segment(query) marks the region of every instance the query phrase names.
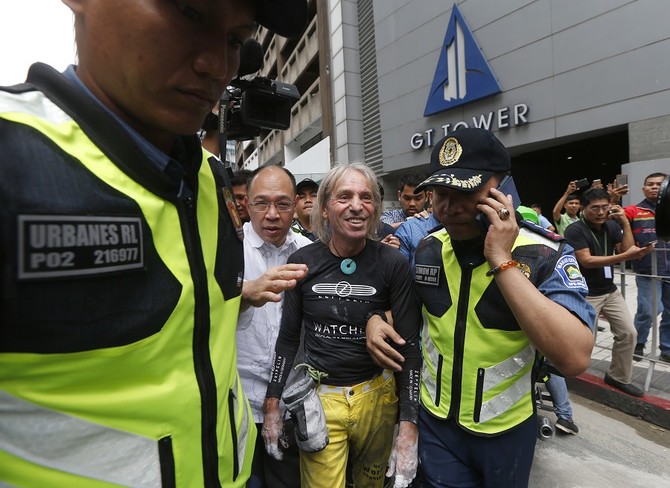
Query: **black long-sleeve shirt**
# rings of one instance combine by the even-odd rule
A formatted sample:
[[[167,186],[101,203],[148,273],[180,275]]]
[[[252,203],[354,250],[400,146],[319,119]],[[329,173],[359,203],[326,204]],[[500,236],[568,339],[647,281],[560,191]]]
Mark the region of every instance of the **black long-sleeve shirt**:
[[[392,310],[395,330],[407,341],[399,350],[405,358],[402,372],[396,376],[397,380],[401,420],[416,422],[418,408],[421,356],[419,346],[419,332],[421,321],[420,308],[414,296],[411,270],[406,260],[397,250],[376,241],[368,240],[363,251],[353,258],[356,267],[353,273],[345,274],[341,268],[343,258],[334,256],[323,242],[316,242],[297,251],[289,258],[288,263],[305,263],[308,267],[308,275],[293,289],[286,292],[280,331],[275,350],[276,355],[268,391],[268,397],[279,397],[285,385],[289,370],[299,347],[301,332],[304,328],[305,362],[328,375],[321,383],[343,386],[353,385],[371,379],[382,372],[372,360],[366,349],[365,318],[373,310]]]

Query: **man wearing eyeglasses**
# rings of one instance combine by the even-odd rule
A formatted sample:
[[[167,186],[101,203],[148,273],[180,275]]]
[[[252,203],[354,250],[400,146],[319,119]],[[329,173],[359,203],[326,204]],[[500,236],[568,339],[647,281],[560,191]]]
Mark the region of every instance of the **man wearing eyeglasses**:
[[[611,205],[609,193],[604,188],[592,188],[581,195],[582,218],[565,229],[565,238],[575,250],[575,254],[589,289],[588,301],[595,309],[598,314],[602,313],[609,323],[614,337],[611,364],[604,378],[604,382],[630,395],[639,397],[643,395],[643,391],[631,383],[633,356],[637,335],[630,312],[624,299],[613,280],[613,265],[627,260],[638,259],[650,253],[653,246],[639,247],[635,245],[631,228],[623,210],[619,205]]]
[[[245,266],[242,296],[242,309],[238,319],[236,335],[238,367],[244,390],[249,399],[254,419],[260,433],[264,417],[262,409],[272,365],[271,361],[282,315],[283,291],[295,287],[297,281],[306,275],[307,267],[302,264],[286,264],[289,256],[295,251],[311,242],[307,237],[291,231],[296,195],[296,184],[294,176],[287,169],[277,166],[263,166],[253,172],[248,181],[246,203],[251,221],[244,224],[244,256]],[[262,435],[258,436],[253,461],[249,487],[300,487],[299,453],[291,432],[291,422],[285,422],[286,447],[283,453],[283,460],[277,461],[266,453]]]

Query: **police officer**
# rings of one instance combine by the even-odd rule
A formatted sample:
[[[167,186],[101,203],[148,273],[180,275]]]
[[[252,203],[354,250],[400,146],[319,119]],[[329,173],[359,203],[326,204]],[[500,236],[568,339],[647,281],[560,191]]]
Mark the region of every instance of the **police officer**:
[[[592,332],[595,314],[585,299],[587,289],[571,248],[563,239],[519,218],[518,224],[511,199],[495,188],[512,169],[508,152],[491,132],[481,129],[461,129],[438,141],[431,155],[432,175],[415,189],[419,190],[432,185],[434,212],[445,228],[430,235],[421,242],[415,256],[415,289],[422,302],[425,320],[422,336],[423,361],[419,423],[419,453],[425,486],[527,487],[532,462],[537,426],[532,392],[534,380],[532,373],[537,351],[545,355],[565,375],[577,375],[587,368],[593,343]],[[386,337],[401,342],[384,322],[374,317],[368,323],[368,349],[377,361],[396,370],[403,357],[385,342]]]
[[[79,63],[61,74],[42,64],[32,66],[26,84],[0,89],[0,195],[0,289],[0,484],[16,486],[245,486],[256,434],[236,371],[235,334],[242,279],[242,247],[234,227],[240,223],[217,165],[203,154],[195,134],[238,68],[240,46],[254,31],[256,21],[284,36],[300,35],[306,21],[306,1],[226,0],[191,2],[152,0],[63,0],[73,12]]]

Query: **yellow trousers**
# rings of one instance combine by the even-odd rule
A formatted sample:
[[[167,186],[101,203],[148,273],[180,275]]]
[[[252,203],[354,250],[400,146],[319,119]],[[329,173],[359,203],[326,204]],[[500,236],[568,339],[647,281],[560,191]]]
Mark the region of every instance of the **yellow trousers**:
[[[314,453],[300,452],[301,486],[305,488],[344,488],[347,462],[351,461],[352,473],[355,487],[382,487],[388,460],[391,452],[398,405],[393,373],[385,372],[374,379],[353,386],[339,387],[328,385],[319,385],[318,392],[324,409],[328,431],[329,443],[324,450]]]

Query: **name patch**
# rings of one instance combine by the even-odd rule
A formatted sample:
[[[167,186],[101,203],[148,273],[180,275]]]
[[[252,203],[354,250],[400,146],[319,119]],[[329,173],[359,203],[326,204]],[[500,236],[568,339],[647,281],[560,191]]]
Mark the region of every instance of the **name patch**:
[[[22,280],[31,279],[101,274],[144,267],[141,219],[130,217],[65,216],[43,215],[20,215],[18,219],[18,278]]]
[[[417,264],[415,267],[415,282],[432,286],[439,286],[440,266],[436,266],[422,265]]]

